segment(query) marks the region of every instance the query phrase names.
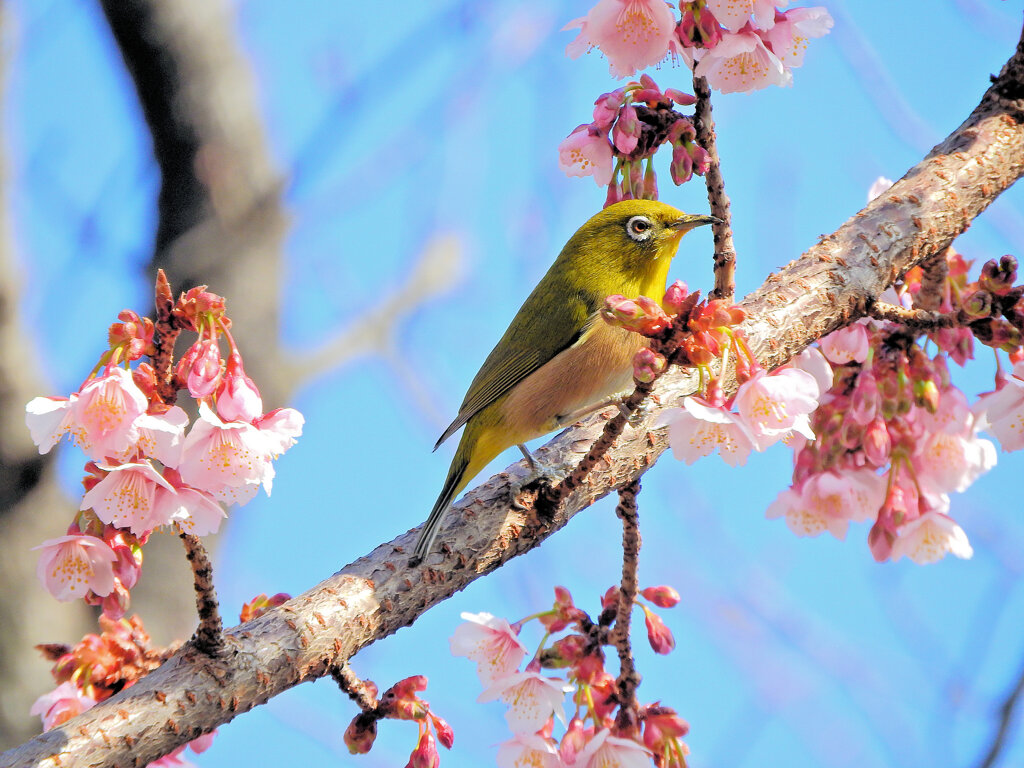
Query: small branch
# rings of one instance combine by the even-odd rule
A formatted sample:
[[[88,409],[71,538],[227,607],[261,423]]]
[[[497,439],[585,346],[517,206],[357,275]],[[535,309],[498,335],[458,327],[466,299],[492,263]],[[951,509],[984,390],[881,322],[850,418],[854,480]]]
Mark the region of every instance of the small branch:
[[[877,301],[871,303],[867,308],[867,315],[876,319],[894,322],[902,324],[913,330],[922,331],[928,331],[957,326],[958,322],[954,315],[922,309],[907,309],[884,302]]]
[[[999,709],[999,719],[997,729],[988,751],[985,756],[978,765],[978,768],[991,768],[995,766],[1006,744],[1007,737],[1014,719],[1016,710],[1024,690],[1024,669],[1018,676],[1014,687],[1005,699]]]
[[[160,268],[157,275],[155,290],[155,302],[156,318],[154,338],[154,352],[151,358],[156,377],[159,396],[164,403],[173,404],[178,393],[174,382],[173,353],[175,342],[181,331],[176,322],[172,313],[174,302],[173,294],[164,270]]]
[[[657,379],[650,382],[638,382],[632,394],[621,404],[619,412],[605,423],[602,433],[573,471],[555,486],[542,488],[538,501],[538,506],[552,511],[580,485],[592,469],[608,451],[623,431],[630,416],[636,411],[651,392]]]
[[[710,295],[710,299],[725,299],[732,302],[735,295],[735,275],[736,255],[731,228],[730,201],[725,191],[717,145],[710,97],[712,93],[705,77],[694,77],[693,82],[696,99],[694,124],[697,136],[697,143],[707,151],[709,156],[709,166],[705,178],[711,214],[719,218],[721,223],[712,224],[715,251],[714,260],[715,286]]]
[[[331,676],[346,695],[359,706],[362,711],[369,714],[375,714],[378,710],[380,703],[367,684],[354,674],[349,665],[345,661],[331,666],[330,670]]]
[[[631,648],[630,637],[631,616],[638,589],[638,556],[641,543],[636,495],[640,492],[640,480],[633,480],[619,490],[619,502],[616,508],[616,514],[623,522],[623,555],[622,574],[615,626],[612,638],[618,653],[620,664],[620,672],[616,682],[620,707],[616,720],[617,729],[623,731],[635,729],[638,717],[638,704],[635,693],[641,679],[636,670]]]
[[[193,570],[197,609],[199,623],[193,638],[195,647],[207,655],[215,655],[223,648],[224,642],[223,628],[217,598],[212,579],[212,567],[207,553],[199,537],[183,533],[179,535],[185,545],[187,558]]]
[[[920,289],[915,299],[915,306],[923,310],[938,311],[942,305],[943,293],[948,272],[948,266],[947,253],[950,249],[944,249],[923,260],[920,265],[923,272]]]

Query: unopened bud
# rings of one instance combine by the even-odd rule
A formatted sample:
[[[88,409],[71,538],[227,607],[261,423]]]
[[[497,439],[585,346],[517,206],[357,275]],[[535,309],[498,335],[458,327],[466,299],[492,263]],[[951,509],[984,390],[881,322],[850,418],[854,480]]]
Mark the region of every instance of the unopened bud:
[[[671,608],[678,604],[681,598],[679,594],[673,587],[666,585],[658,585],[641,590],[641,594],[648,600],[659,607],[664,608]]]
[[[667,368],[667,361],[665,356],[648,348],[643,348],[635,354],[633,362],[633,373],[635,380],[645,383],[653,382]]]
[[[687,283],[677,280],[667,288],[663,298],[662,305],[666,312],[670,315],[679,315],[683,308],[684,302],[689,294]]]

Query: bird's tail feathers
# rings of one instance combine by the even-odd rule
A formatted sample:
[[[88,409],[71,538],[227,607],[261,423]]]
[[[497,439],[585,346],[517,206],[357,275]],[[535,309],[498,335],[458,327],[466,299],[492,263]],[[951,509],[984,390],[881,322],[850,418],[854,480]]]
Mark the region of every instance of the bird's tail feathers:
[[[445,512],[456,495],[465,484],[464,479],[469,462],[467,457],[460,450],[454,458],[443,487],[422,529],[414,551],[414,560],[422,560],[430,550],[435,540]]]

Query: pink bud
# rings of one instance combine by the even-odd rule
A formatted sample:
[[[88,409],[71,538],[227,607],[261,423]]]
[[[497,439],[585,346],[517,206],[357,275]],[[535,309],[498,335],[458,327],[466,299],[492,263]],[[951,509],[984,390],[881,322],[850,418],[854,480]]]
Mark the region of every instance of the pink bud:
[[[670,315],[677,315],[683,310],[683,304],[689,293],[687,284],[679,280],[675,280],[666,290],[663,300],[662,305],[665,311]]]
[[[216,404],[218,413],[225,422],[239,421],[251,423],[262,414],[262,401],[256,385],[245,373],[241,357],[237,351],[233,351],[227,362],[221,384],[218,391]]]
[[[890,436],[885,423],[881,418],[876,418],[866,428],[863,435],[863,448],[865,456],[872,465],[880,467],[888,462],[892,446]]]
[[[657,654],[666,654],[673,650],[675,643],[674,639],[670,631],[660,618],[645,606],[642,606],[645,616],[645,622],[649,641],[652,648]]]
[[[577,754],[579,753],[588,741],[584,728],[583,721],[577,717],[573,717],[561,742],[559,750],[562,761],[567,765],[573,765],[576,761]]]
[[[640,137],[642,128],[634,106],[630,104],[622,108],[619,112],[619,116],[614,126],[612,133],[613,142],[617,150],[624,155],[628,155],[633,152],[637,145]]]
[[[442,718],[430,712],[430,718],[436,731],[438,741],[447,749],[451,749],[454,742],[454,732],[450,725]]]
[[[666,585],[659,585],[641,590],[641,594],[648,600],[659,607],[664,608],[671,608],[678,604],[681,598],[678,592],[670,586]]]
[[[351,722],[344,733],[343,739],[351,754],[367,754],[373,746],[377,733],[377,719],[365,713],[360,713]]]
[[[406,768],[438,768],[440,763],[440,759],[432,732],[427,728],[422,731],[416,748],[411,754]]]
[[[221,362],[219,349],[215,340],[207,338],[198,340],[179,361],[177,372],[179,377],[185,379],[189,392],[193,397],[198,399],[206,397],[212,394],[220,383],[221,373]]]
[[[635,379],[640,382],[649,383],[655,380],[667,367],[667,360],[663,355],[654,351],[649,348],[644,348],[635,353],[633,364],[633,374]]]

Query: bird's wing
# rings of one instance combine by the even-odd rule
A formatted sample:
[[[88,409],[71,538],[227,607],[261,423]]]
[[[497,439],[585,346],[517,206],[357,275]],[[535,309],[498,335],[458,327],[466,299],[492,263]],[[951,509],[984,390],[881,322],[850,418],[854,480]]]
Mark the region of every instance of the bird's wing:
[[[543,309],[540,284],[522,306],[503,336],[487,358],[471,384],[456,418],[438,440],[435,449],[477,413],[506,394],[529,375],[584,337],[598,316],[598,304],[595,298],[578,293],[560,292],[557,287],[545,286],[546,290],[567,295],[567,299],[552,307],[550,303]]]

